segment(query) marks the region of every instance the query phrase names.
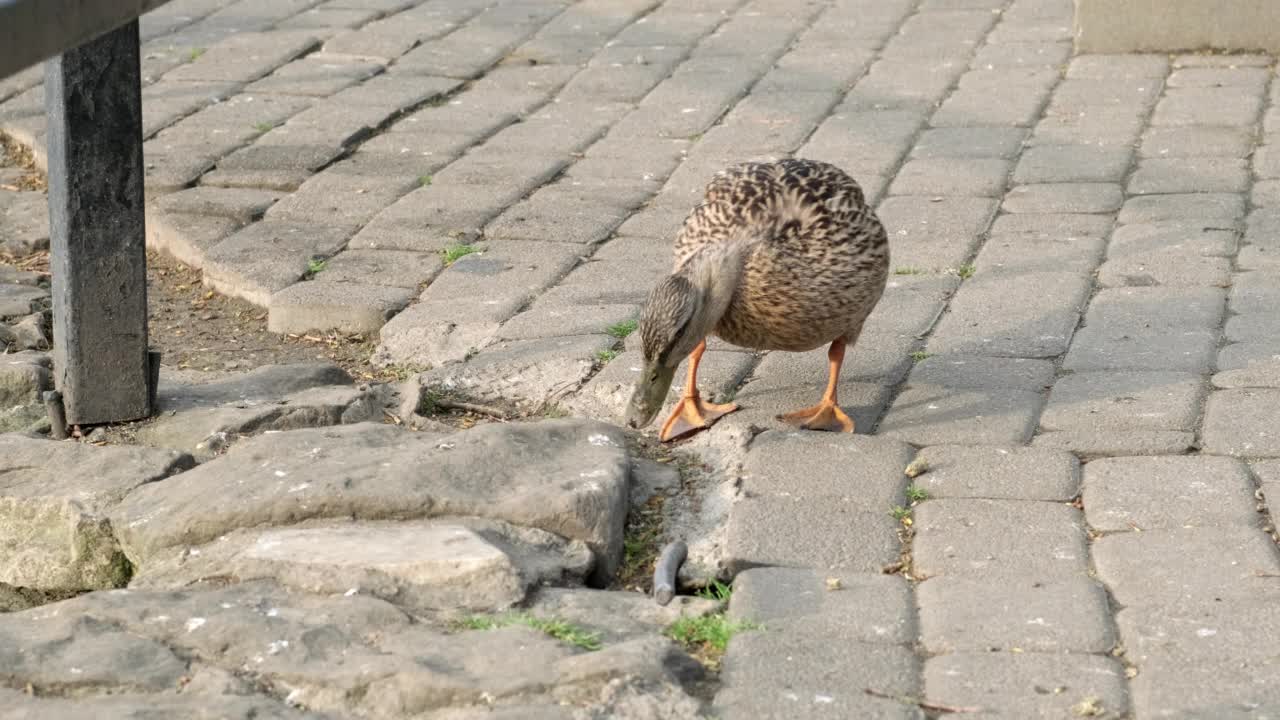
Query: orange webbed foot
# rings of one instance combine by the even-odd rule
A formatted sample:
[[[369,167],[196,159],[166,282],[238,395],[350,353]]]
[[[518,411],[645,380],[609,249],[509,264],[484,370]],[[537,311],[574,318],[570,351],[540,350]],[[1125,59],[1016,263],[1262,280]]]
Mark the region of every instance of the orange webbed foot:
[[[833,402],[825,401],[817,405],[793,412],[777,416],[777,418],[802,429],[850,433],[854,432],[855,425],[852,419]]]
[[[659,439],[665,442],[710,426],[720,418],[739,409],[737,404],[714,404],[703,402],[699,396],[683,397],[661,428]]]

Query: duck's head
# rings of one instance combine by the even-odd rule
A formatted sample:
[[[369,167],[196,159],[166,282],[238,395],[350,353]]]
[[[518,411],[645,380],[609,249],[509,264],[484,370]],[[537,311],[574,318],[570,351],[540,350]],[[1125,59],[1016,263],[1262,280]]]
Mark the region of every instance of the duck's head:
[[[651,292],[638,326],[643,347],[644,365],[629,402],[626,419],[628,426],[638,428],[648,425],[659,412],[665,401],[678,365],[705,337],[705,323],[699,321],[703,307],[703,295],[687,277],[681,274],[666,276]]]

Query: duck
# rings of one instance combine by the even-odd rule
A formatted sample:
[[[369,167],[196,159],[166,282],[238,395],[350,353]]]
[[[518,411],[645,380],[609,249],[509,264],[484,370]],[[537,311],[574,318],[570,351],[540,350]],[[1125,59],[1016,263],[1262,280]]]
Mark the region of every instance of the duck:
[[[644,361],[626,409],[626,424],[635,430],[649,425],[663,406],[679,363],[688,357],[687,379],[680,400],[660,428],[659,439],[665,443],[699,431],[740,407],[735,403],[715,404],[704,401],[697,388],[697,372],[710,336],[753,351],[807,352],[828,345],[827,387],[817,404],[776,417],[800,429],[852,433],[856,424],[839,406],[838,383],[846,349],[857,342],[865,321],[883,295],[889,271],[889,248],[886,230],[854,178],[834,164],[796,157],[778,160],[744,162],[722,169],[710,180],[699,203],[690,211],[675,238],[673,270],[651,289],[637,324]]]

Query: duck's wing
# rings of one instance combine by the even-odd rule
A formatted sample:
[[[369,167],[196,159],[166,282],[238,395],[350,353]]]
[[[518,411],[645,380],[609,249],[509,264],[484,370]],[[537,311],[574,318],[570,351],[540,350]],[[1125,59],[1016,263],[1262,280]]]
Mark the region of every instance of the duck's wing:
[[[778,169],[776,163],[747,162],[729,167],[718,172],[707,185],[702,200],[691,210],[675,239],[674,248],[675,267],[680,267],[689,257],[708,244],[722,242],[738,237],[744,229],[766,230],[775,212],[779,188],[777,184]]]

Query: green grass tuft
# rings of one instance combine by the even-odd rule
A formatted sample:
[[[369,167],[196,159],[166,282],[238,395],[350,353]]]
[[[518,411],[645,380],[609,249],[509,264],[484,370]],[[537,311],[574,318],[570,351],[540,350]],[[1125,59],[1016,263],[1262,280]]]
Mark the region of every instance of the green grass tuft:
[[[563,620],[539,618],[526,613],[513,613],[497,616],[473,616],[466,618],[457,624],[461,629],[481,631],[498,629],[514,625],[522,625],[544,633],[564,643],[590,651],[599,650],[602,646],[599,635]]]
[[[423,175],[419,177],[420,186],[425,187],[431,185],[433,179],[432,175]]]
[[[472,254],[479,250],[475,246],[467,244],[456,244],[448,247],[441,251],[445,265],[448,266],[465,256]]]
[[[925,489],[913,484],[907,487],[905,493],[909,502],[914,503],[923,502],[929,498],[929,494]]]
[[[914,362],[920,362],[930,357],[930,354],[925,351],[921,350],[912,352],[910,356]]]
[[[268,122],[259,122],[254,125],[255,130],[260,133],[264,133],[268,132],[276,126],[272,123]]]
[[[600,350],[595,353],[595,357],[598,362],[605,364],[616,358],[619,354],[618,350],[608,349]]]
[[[890,509],[890,514],[895,520],[902,521],[910,519],[912,512],[909,508],[895,505]]]
[[[957,275],[962,279],[967,279],[973,276],[976,271],[976,266],[971,263],[967,263],[958,267],[956,271]]]
[[[321,272],[327,267],[327,260],[317,259],[311,259],[308,263],[308,273],[313,275]]]
[[[638,326],[637,320],[632,319],[613,324],[606,328],[606,332],[613,337],[620,339],[624,339],[634,332]]]
[[[198,47],[197,48],[193,48],[189,51],[188,56],[189,61],[194,61],[204,54],[206,52],[206,48]]]

